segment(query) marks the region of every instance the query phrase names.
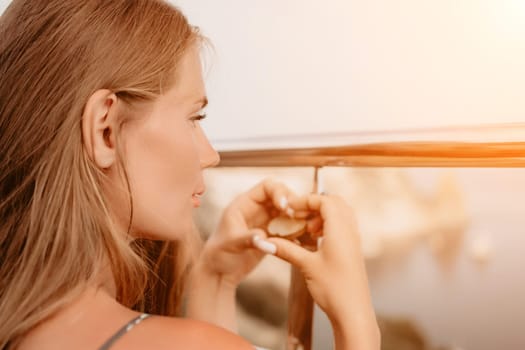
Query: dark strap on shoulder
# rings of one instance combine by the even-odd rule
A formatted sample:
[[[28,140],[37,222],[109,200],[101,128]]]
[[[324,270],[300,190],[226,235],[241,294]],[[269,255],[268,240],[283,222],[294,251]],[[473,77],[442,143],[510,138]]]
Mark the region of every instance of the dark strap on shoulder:
[[[107,340],[98,350],[108,350],[115,342],[141,322],[145,319],[151,316],[151,315],[144,313],[143,313],[129,322],[115,333],[112,337]]]

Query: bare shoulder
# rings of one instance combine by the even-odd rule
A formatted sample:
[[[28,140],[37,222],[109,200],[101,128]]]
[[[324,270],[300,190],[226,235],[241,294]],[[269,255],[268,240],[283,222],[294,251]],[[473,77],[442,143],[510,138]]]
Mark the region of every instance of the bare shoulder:
[[[18,349],[23,350],[64,350],[68,349],[85,350],[97,349],[129,322],[141,314],[129,309],[120,304],[105,293],[89,290],[84,293],[80,298],[66,307],[61,311],[29,332],[23,339]],[[123,335],[111,346],[111,350],[167,350],[190,349],[200,350],[225,349],[254,349],[251,345],[240,337],[224,329],[202,322],[186,319],[157,316],[153,316],[144,320]]]
[[[241,337],[222,328],[207,323],[194,320],[157,316],[152,316],[142,322],[130,332],[114,345],[114,350],[144,350],[148,349],[163,350],[192,349],[198,350],[225,349],[252,350],[255,348]]]

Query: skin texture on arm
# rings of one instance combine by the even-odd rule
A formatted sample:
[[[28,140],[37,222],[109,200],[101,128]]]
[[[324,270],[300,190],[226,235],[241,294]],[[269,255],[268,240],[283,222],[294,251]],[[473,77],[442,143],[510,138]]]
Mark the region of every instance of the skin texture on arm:
[[[236,286],[226,281],[220,276],[209,271],[200,265],[193,269],[189,288],[186,315],[192,319],[205,321],[222,327],[232,332],[237,333],[238,329],[236,317],[236,304],[235,300]]]
[[[333,331],[335,347],[336,350],[346,350],[371,349],[380,350],[381,336],[375,318],[366,317],[363,319],[358,319],[354,314],[354,317],[347,320],[331,320]]]

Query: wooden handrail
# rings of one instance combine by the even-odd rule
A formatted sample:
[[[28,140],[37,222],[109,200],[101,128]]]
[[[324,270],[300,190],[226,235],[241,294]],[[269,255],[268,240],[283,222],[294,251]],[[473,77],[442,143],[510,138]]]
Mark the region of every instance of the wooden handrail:
[[[314,166],[312,167],[337,166],[396,167],[525,167],[525,142],[455,142],[421,141],[419,142],[399,142],[377,143],[359,145],[307,148],[272,149],[258,150],[244,150],[224,151],[220,152],[221,159],[220,166],[227,167],[284,167]]]

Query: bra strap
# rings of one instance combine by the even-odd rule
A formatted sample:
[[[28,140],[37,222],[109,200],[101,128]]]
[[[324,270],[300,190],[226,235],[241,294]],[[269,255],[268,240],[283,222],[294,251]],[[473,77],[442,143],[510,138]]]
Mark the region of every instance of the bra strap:
[[[107,340],[98,350],[108,350],[115,342],[141,322],[145,319],[152,316],[146,313],[143,313],[129,322],[115,333],[112,337]]]

